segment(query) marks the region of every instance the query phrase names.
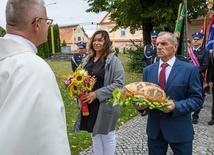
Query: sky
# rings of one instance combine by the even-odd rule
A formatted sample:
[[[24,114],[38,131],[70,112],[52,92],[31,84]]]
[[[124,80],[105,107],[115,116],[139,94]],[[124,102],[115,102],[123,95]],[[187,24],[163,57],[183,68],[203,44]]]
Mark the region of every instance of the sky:
[[[80,24],[80,26],[84,28],[89,37],[96,31],[96,24],[100,22],[106,14],[106,12],[98,13],[100,14],[92,13],[86,13],[86,9],[90,8],[89,7],[86,0],[44,0],[46,5],[47,13],[48,17],[54,20],[52,24],[57,24],[60,26],[76,24]],[[0,26],[4,28],[5,29],[6,22],[5,19],[5,9],[7,1],[8,0],[0,0]],[[92,21],[95,24],[91,25]]]

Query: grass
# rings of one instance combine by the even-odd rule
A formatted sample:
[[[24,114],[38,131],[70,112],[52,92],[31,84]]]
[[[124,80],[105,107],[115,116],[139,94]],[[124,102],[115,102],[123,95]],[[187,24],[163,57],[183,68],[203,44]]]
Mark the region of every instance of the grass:
[[[92,143],[90,135],[88,132],[82,131],[78,133],[73,133],[71,130],[76,118],[78,113],[78,109],[76,101],[70,98],[68,89],[64,86],[64,82],[67,77],[72,73],[71,69],[71,65],[70,62],[66,62],[55,61],[51,62],[47,62],[53,70],[56,76],[57,80],[62,96],[65,105],[67,124],[67,128],[70,146],[72,154],[73,155],[78,155],[79,153],[80,152],[89,147]],[[141,81],[142,77],[141,78],[141,73],[135,73],[128,69],[128,58],[123,54],[119,54],[119,57],[124,67],[125,71],[126,84],[136,81]],[[117,124],[117,129],[118,129],[126,122],[138,114],[140,114],[132,107],[134,106],[128,106],[126,107],[121,107],[121,114]]]

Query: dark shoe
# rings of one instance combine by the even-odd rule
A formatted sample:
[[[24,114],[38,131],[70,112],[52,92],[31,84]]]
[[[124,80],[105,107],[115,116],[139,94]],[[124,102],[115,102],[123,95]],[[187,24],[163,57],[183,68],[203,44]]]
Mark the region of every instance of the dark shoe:
[[[204,90],[205,93],[210,94],[211,94],[210,89],[210,87],[206,87]]]
[[[207,90],[206,94],[207,92],[207,94],[211,94],[210,90]]]
[[[214,125],[214,119],[213,119],[207,123],[209,124],[207,125],[211,125],[209,126]]]
[[[148,109],[145,109],[141,114],[141,116],[145,116],[148,115]]]
[[[193,117],[192,123],[194,124],[198,124],[198,119],[194,118]]]

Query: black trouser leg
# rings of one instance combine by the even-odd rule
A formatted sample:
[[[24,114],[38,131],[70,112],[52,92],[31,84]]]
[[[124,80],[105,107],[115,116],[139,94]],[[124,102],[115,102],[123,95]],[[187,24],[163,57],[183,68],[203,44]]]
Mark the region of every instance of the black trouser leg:
[[[212,119],[214,119],[214,87],[212,87],[212,112],[211,110]]]

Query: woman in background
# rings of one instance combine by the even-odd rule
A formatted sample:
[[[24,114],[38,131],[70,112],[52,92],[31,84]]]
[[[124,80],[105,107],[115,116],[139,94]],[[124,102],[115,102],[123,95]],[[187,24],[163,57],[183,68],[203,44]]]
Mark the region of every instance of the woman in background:
[[[81,98],[87,102],[88,102],[89,112],[89,116],[81,116],[80,129],[87,131],[91,133],[95,155],[115,155],[116,145],[115,130],[117,121],[120,113],[119,105],[113,106],[106,101],[112,97],[112,92],[116,87],[120,88],[124,86],[124,70],[122,65],[120,61],[113,51],[112,52],[112,47],[108,32],[103,30],[99,30],[94,33],[91,39],[89,46],[89,54],[86,61],[85,70],[87,70],[90,75],[95,76],[96,82],[93,88],[92,92],[88,93]]]

